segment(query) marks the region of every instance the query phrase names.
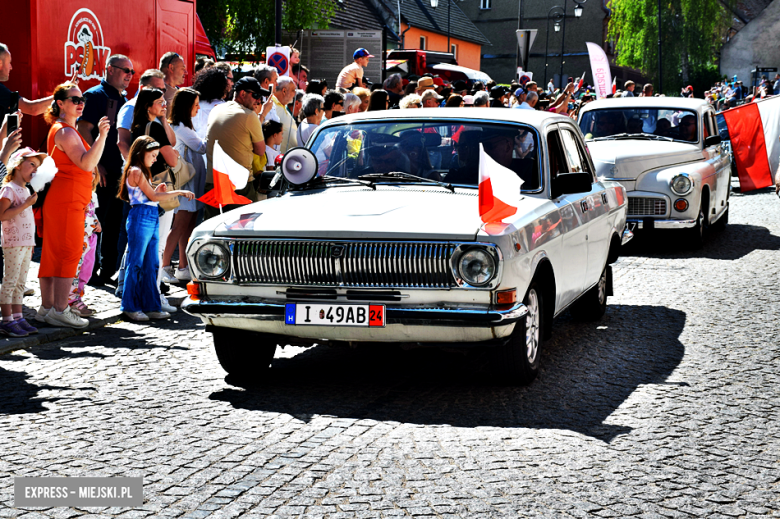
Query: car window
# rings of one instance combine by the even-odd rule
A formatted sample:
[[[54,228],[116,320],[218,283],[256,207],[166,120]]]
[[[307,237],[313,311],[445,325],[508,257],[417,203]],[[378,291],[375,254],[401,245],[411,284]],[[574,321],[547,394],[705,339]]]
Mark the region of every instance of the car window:
[[[527,192],[539,191],[543,186],[541,176],[538,136],[534,128],[523,125],[487,123],[450,119],[437,121],[426,118],[420,120],[408,119],[359,121],[323,128],[307,146],[318,158],[318,174],[350,178],[396,172],[406,173],[425,178],[460,185],[477,187],[479,182],[480,145],[493,160],[513,171],[524,181],[522,191]]]
[[[563,128],[560,132],[563,145],[563,149],[568,165],[568,172],[580,172],[587,171],[583,165],[582,157],[577,147],[576,139],[571,131]]]
[[[580,128],[586,140],[603,139],[622,134],[639,135],[643,134],[654,135],[689,142],[697,142],[699,138],[698,133],[698,116],[695,111],[675,108],[648,108],[632,107],[618,109],[614,108],[596,109],[585,112],[581,117],[579,123]]]
[[[568,165],[559,134],[559,130],[553,130],[548,133],[547,139],[550,174],[551,180],[555,178],[558,174],[569,173]]]

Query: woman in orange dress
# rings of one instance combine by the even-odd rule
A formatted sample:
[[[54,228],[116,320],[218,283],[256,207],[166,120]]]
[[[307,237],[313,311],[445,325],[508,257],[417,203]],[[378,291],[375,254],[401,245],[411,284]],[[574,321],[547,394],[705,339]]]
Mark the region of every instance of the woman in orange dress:
[[[48,135],[47,148],[59,171],[50,186],[43,205],[43,240],[39,274],[42,302],[35,319],[56,326],[82,328],[88,326],[88,321],[72,313],[68,304],[68,296],[83,250],[83,237],[85,218],[85,209],[91,200],[92,188],[92,172],[100,160],[109,128],[108,118],[104,117],[98,123],[99,135],[91,148],[74,127],[84,108],[84,99],[80,90],[74,83],[64,83],[55,88],[51,107],[46,110],[45,118],[52,126]]]

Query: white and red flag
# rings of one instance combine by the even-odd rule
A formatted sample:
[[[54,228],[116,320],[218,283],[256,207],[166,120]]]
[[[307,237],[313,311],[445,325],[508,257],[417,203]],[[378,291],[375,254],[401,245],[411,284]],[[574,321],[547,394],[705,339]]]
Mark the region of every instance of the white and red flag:
[[[761,101],[750,103],[722,112],[728,128],[732,150],[738,173],[741,191],[750,191],[774,185],[772,173],[777,171],[780,160],[780,96],[774,96]]]
[[[612,94],[615,94],[617,89],[616,79],[616,75],[613,79],[612,86]]]
[[[480,216],[483,222],[488,223],[497,222],[516,213],[520,199],[522,198],[521,189],[523,182],[515,172],[499,164],[486,153],[480,142],[479,181],[479,188],[478,195]]]
[[[225,153],[217,141],[215,141],[212,156],[214,188],[196,200],[214,207],[221,207],[234,204],[250,204],[251,200],[234,192],[238,189],[242,189],[248,184],[249,170],[238,163]]]

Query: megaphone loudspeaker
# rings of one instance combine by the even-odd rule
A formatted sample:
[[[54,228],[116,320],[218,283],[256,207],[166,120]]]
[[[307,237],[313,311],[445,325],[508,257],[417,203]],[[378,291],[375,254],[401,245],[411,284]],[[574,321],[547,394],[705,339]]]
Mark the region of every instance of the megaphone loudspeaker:
[[[301,147],[289,149],[283,156],[280,167],[284,176],[290,184],[297,185],[301,185],[306,183],[313,179],[317,174],[318,168],[318,162],[316,156],[308,149]]]

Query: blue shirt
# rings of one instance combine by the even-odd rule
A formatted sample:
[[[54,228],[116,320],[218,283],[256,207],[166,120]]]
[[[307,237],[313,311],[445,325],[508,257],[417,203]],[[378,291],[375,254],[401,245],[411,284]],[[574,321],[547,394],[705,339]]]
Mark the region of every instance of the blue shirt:
[[[111,125],[100,161],[101,165],[105,168],[109,180],[117,182],[121,175],[123,160],[117,145],[117,118],[120,110],[127,100],[119,91],[102,79],[100,84],[87,90],[83,95],[86,101],[80,121],[85,121],[93,124],[92,135],[93,141],[98,135],[98,122],[103,116],[107,116]]]

